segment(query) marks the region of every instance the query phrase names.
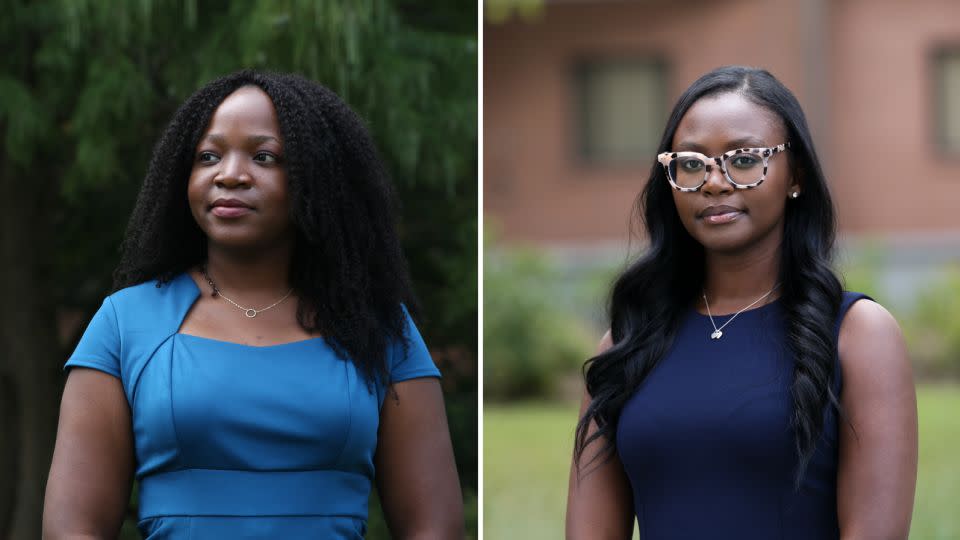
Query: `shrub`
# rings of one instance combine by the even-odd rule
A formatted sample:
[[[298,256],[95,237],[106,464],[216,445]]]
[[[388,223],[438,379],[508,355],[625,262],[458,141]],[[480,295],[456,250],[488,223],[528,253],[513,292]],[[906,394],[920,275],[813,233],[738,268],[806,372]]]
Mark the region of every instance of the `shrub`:
[[[882,285],[881,276],[890,265],[885,248],[878,243],[872,243],[849,258],[843,269],[844,282],[847,289],[867,293],[894,313],[903,331],[915,372],[919,378],[960,377],[960,265],[927,268],[936,277],[923,279],[923,284],[916,287],[913,300],[909,305],[897,306],[888,301],[890,290]]]
[[[918,295],[916,304],[909,317],[901,322],[918,375],[925,377],[952,376],[960,376],[960,266],[954,266],[946,269],[942,278],[933,281]]]
[[[485,258],[484,287],[484,398],[494,400],[553,397],[560,391],[560,382],[576,374],[591,352],[593,339],[576,317],[563,311],[556,299],[559,287],[563,287],[546,257],[534,251],[525,249],[495,250],[488,249]]]

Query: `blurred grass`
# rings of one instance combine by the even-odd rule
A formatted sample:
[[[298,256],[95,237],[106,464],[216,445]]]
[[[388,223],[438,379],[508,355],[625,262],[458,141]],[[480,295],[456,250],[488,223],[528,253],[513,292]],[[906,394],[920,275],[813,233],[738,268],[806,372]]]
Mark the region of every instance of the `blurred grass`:
[[[532,402],[512,405],[484,405],[484,512],[484,537],[494,539],[556,539],[564,537],[564,518],[568,473],[572,448],[572,428],[578,412],[578,403],[561,404]]]
[[[960,539],[960,515],[957,511],[957,501],[960,497],[960,420],[960,384],[943,384],[921,385],[918,390],[920,453],[917,491],[910,539],[915,540]]]
[[[567,481],[572,445],[572,431],[578,408],[576,403],[529,402],[515,405],[486,405],[484,412],[484,537],[501,539],[563,539]],[[920,461],[911,540],[954,540],[960,537],[960,514],[955,509],[960,496],[960,422],[956,417],[960,411],[960,384],[925,384],[918,387],[920,446]]]

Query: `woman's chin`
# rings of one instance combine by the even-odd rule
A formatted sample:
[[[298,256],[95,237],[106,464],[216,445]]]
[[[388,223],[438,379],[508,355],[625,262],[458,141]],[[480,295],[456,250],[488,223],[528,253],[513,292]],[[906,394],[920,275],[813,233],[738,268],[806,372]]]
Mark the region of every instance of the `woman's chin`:
[[[207,234],[208,247],[226,251],[241,252],[262,250],[270,245],[270,242],[256,235],[244,234],[238,231],[226,234],[221,231],[217,231],[213,234]]]
[[[705,251],[722,254],[734,254],[749,250],[751,243],[749,238],[741,231],[711,231],[710,234],[700,234],[694,237],[704,247]]]
[[[258,252],[263,253],[289,249],[292,245],[294,236],[292,230],[272,230],[268,231],[243,227],[210,227],[205,232],[209,248],[232,252]]]

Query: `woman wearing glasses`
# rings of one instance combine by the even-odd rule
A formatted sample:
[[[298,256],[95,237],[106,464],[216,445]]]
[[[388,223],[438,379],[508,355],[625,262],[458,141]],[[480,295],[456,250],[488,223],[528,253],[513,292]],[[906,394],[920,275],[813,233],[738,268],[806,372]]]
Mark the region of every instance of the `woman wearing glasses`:
[[[669,118],[651,175],[638,203],[649,238],[649,249],[614,283],[610,305],[610,329],[585,373],[586,392],[577,429],[567,512],[567,537],[629,539],[635,517],[643,540],[680,539],[906,539],[911,517],[917,465],[916,403],[909,362],[899,327],[888,312],[862,294],[845,292],[830,266],[835,234],[835,212],[802,110],[793,94],[765,70],[724,66],[703,76],[682,94]]]

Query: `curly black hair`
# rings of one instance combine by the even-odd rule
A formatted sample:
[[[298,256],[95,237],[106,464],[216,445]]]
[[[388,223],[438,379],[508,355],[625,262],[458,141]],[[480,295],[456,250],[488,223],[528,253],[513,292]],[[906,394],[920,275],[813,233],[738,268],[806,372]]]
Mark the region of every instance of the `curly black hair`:
[[[114,272],[114,290],[158,279],[158,287],[206,259],[206,237],[192,217],[187,198],[187,186],[197,144],[218,105],[238,88],[252,85],[261,88],[274,103],[283,141],[292,220],[296,231],[289,278],[300,299],[297,311],[297,322],[307,331],[320,332],[342,358],[352,360],[370,384],[379,376],[388,381],[386,351],[391,339],[404,343],[405,305],[413,311],[415,302],[407,266],[397,232],[398,201],[392,182],[363,121],[332,90],[298,75],[245,70],[216,79],[189,97],[174,115],[155,148],[122,244],[121,262]]]
[[[726,66],[710,71],[692,84],[679,98],[666,125],[657,153],[669,151],[679,123],[689,108],[702,98],[728,92],[737,93],[782,118],[791,146],[791,165],[797,178],[801,178],[805,196],[787,204],[779,268],[780,301],[785,311],[789,351],[794,361],[792,392],[795,443],[798,461],[794,482],[798,488],[824,428],[824,415],[831,408],[847,419],[833,390],[836,379],[837,357],[834,327],[842,299],[842,286],[832,269],[836,222],[833,204],[802,109],[794,95],[767,70],[738,66]],[[613,347],[585,362],[585,383],[591,401],[576,430],[575,457],[578,465],[587,445],[598,438],[605,443],[597,457],[612,455],[617,423],[623,406],[671,346],[682,320],[683,311],[696,302],[705,278],[705,257],[703,247],[687,232],[679,218],[663,168],[654,161],[646,186],[637,201],[636,212],[641,216],[649,238],[649,250],[617,278],[612,290],[609,308]],[[599,429],[589,434],[590,422],[595,422]]]

